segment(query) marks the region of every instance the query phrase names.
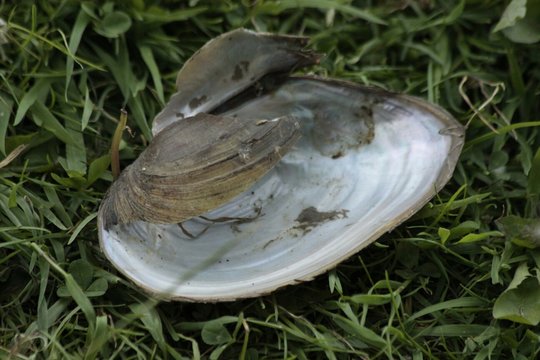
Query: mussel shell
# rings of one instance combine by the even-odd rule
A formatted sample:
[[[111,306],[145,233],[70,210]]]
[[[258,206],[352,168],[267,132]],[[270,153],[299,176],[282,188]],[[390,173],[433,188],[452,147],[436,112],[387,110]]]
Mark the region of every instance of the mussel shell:
[[[114,182],[102,203],[100,211],[102,215],[105,228],[119,224],[126,224],[137,220],[163,224],[178,223],[216,208],[248,188],[269,171],[294,144],[299,137],[299,119],[293,115],[285,115],[273,118],[239,118],[235,116],[218,116],[207,114],[200,114],[172,124],[156,135],[150,144],[132,164],[122,172],[121,177]]]
[[[176,121],[204,112],[209,112],[226,100],[241,92],[262,77],[270,73],[287,73],[295,69],[311,65],[317,62],[320,56],[305,48],[309,41],[308,37],[259,33],[244,29],[237,29],[212,39],[194,54],[184,65],[178,74],[176,84],[178,92],[172,96],[167,106],[154,118],[152,130],[155,135],[163,129]]]
[[[301,119],[302,137],[278,165],[252,187],[224,205],[206,214],[183,223],[184,228],[198,237],[192,239],[175,224],[164,225],[140,221],[129,225],[99,226],[101,245],[108,258],[128,277],[145,289],[166,298],[196,301],[222,301],[263,295],[283,286],[308,280],[338,264],[411,216],[430,200],[451,177],[464,141],[464,128],[444,110],[421,99],[340,81],[309,78],[291,78],[273,90],[233,106],[223,107],[219,114],[240,119],[253,118],[254,112],[264,119],[291,116]],[[218,219],[244,218],[245,221],[222,222]],[[97,221],[102,224],[101,214]]]

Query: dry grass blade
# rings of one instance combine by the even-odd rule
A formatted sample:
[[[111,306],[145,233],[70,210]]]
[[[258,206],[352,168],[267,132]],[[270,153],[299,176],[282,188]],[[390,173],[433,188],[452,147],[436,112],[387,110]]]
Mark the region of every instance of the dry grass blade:
[[[5,167],[7,166],[24,152],[24,150],[29,146],[26,144],[22,144],[18,146],[13,150],[1,161],[0,162],[0,169]]]

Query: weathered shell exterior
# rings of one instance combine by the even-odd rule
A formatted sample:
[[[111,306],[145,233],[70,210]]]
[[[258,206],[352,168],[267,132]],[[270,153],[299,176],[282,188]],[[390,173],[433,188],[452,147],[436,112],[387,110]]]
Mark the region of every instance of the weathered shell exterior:
[[[138,220],[156,223],[178,223],[216,208],[247,189],[274,166],[296,141],[300,137],[298,120],[293,116],[286,116],[265,120],[240,120],[234,117],[218,116],[207,114],[200,114],[171,125],[155,136],[148,148],[129,166],[113,184],[103,202],[104,225],[107,229],[112,225],[129,223]]]
[[[239,93],[254,83],[265,75],[272,73],[287,73],[294,69],[315,64],[320,56],[305,48],[308,43],[309,39],[305,37],[258,33],[243,29],[238,29],[222,35],[210,41],[194,54],[184,65],[178,74],[176,83],[178,91],[171,98],[167,106],[156,117],[153,122],[153,133],[156,134],[175,121],[203,112],[209,112],[228,99]]]
[[[410,217],[429,201],[446,183],[452,175],[464,142],[464,129],[452,116],[442,109],[421,99],[343,81],[311,77],[265,77],[250,84],[242,84],[243,91],[231,91],[224,95],[219,88],[206,94],[215,101],[218,91],[223,98],[204,110],[217,116],[243,122],[288,118],[298,122],[301,136],[280,161],[248,189],[229,201],[199,217],[184,221],[182,226],[145,221],[137,221],[123,225],[104,226],[103,211],[98,216],[101,245],[108,258],[128,277],[148,291],[169,299],[196,301],[227,301],[266,294],[284,286],[309,280],[349,257]],[[189,102],[189,94],[175,96],[162,113],[174,114],[175,110]],[[208,44],[220,48],[227,38],[226,34]],[[230,64],[223,65],[230,70],[238,60],[224,49],[226,57],[231,57]],[[212,221],[208,219],[242,219],[238,221]],[[196,235],[194,240],[184,230]]]

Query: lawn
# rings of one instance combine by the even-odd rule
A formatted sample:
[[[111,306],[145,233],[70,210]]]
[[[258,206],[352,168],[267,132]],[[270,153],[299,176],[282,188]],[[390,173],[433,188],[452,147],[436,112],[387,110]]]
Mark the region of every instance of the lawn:
[[[21,0],[0,2],[0,178],[0,358],[17,359],[441,359],[537,359],[540,355],[540,106],[540,0],[417,0],[351,1],[345,0],[217,1],[127,0],[123,1]],[[151,140],[151,122],[173,92],[176,73],[184,62],[210,38],[239,27],[279,33],[309,35],[313,49],[328,54],[310,72],[419,96],[442,106],[467,127],[465,146],[453,178],[436,197],[412,218],[336,268],[310,282],[288,287],[261,298],[214,304],[156,301],[121,275],[101,254],[97,238],[96,211],[113,178],[110,168],[110,147],[122,107],[129,111],[128,130],[119,146],[122,167],[132,162]]]

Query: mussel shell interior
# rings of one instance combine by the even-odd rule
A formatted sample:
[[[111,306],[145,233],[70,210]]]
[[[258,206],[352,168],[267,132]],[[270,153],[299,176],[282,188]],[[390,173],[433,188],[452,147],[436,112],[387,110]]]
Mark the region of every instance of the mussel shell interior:
[[[437,107],[419,99],[347,83],[310,78],[290,78],[276,90],[226,110],[225,115],[237,117],[251,117],[255,114],[263,120],[291,114],[301,118],[303,137],[275,168],[252,188],[218,209],[182,224],[159,225],[144,222],[115,226],[107,230],[100,226],[102,247],[108,258],[128,277],[147,290],[167,298],[200,301],[220,301],[257,296],[268,293],[282,286],[308,280],[338,264],[411,216],[436,194],[451,176],[463,144],[463,129],[449,114]],[[186,232],[196,236],[191,239]]]

